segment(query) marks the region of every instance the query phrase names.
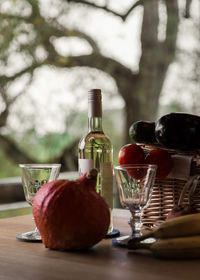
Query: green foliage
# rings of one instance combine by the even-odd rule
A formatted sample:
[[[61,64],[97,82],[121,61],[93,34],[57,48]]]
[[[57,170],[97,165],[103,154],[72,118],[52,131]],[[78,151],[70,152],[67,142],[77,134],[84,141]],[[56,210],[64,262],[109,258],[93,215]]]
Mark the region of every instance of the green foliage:
[[[124,138],[124,122],[123,118],[124,118],[123,114],[123,110],[111,110],[104,112],[103,119],[103,125],[104,131],[109,137],[112,143],[113,147],[113,161],[114,165],[118,165],[118,155],[119,151],[123,144]]]
[[[33,158],[34,158],[38,161],[44,162],[54,158],[59,157],[62,152],[63,149],[72,142],[74,138],[71,134],[65,133],[64,134],[54,133],[48,134],[42,137],[40,137],[36,134],[34,129],[27,131],[22,140],[18,143],[19,147],[23,150]]]
[[[24,136],[22,140],[17,143],[18,146],[30,156],[40,162],[45,162],[52,161],[52,159],[59,157],[63,149],[73,141],[74,137],[68,133],[62,134],[55,133],[49,134],[43,137],[39,137],[36,135],[34,130],[29,130]],[[17,164],[6,156],[2,150],[0,150],[0,178],[20,176],[20,171]]]
[[[24,215],[33,213],[32,212],[32,208],[30,207],[25,207],[27,208],[12,209],[8,210],[0,211],[0,219],[2,218],[6,218],[11,217]]]
[[[13,177],[20,176],[20,171],[18,166],[6,156],[2,150],[0,150],[0,178]]]

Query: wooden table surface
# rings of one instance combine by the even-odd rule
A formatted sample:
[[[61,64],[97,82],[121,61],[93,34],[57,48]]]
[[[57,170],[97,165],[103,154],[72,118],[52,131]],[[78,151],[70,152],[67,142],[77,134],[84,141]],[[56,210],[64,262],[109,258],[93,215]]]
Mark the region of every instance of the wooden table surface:
[[[100,280],[108,279],[133,280],[167,280],[172,279],[191,280],[200,278],[200,260],[174,261],[160,260],[153,258],[150,253],[143,254],[136,252],[130,251],[126,249],[113,247],[110,240],[104,240],[88,251],[80,253],[70,252],[63,252],[46,249],[42,243],[29,243],[17,241],[15,238],[16,233],[18,233],[31,230],[34,227],[31,215],[9,218],[0,220],[0,280],[7,280],[16,279],[25,280],[47,280],[55,279]],[[129,233],[129,227],[127,223],[129,215],[128,211],[124,210],[114,210],[114,221],[115,227],[119,229],[122,233]]]

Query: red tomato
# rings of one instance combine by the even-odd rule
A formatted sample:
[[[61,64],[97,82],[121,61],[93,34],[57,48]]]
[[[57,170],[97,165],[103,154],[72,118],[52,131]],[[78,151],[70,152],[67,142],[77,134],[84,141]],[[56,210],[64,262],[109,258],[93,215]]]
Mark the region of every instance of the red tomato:
[[[129,164],[144,164],[145,162],[145,156],[144,152],[141,147],[135,144],[127,144],[121,148],[118,156],[118,160],[120,165]],[[134,169],[129,168],[127,171],[131,177],[138,180],[143,178],[144,174],[144,170],[138,169]]]
[[[170,154],[166,151],[162,149],[158,148],[149,152],[146,157],[145,162],[149,164],[153,164],[157,165],[157,167],[156,178],[161,179],[161,178],[165,178],[170,172],[172,170],[173,164]]]
[[[142,168],[135,169],[129,168],[127,168],[127,171],[129,175],[133,178],[137,180],[142,180],[146,174],[146,170]]]
[[[119,152],[118,159],[120,165],[127,164],[143,164],[145,161],[145,156],[144,152],[141,147],[135,144],[127,144],[121,148]]]

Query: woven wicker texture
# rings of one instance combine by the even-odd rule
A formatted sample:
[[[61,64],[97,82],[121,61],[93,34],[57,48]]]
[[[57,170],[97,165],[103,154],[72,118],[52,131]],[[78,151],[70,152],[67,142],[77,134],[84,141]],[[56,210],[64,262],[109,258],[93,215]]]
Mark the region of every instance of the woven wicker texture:
[[[195,178],[194,174],[195,175],[200,175],[200,150],[187,152],[172,150],[164,149],[173,155],[188,155],[193,156],[190,172],[190,176],[188,180],[172,179],[164,178],[166,179],[156,179],[154,184],[153,191],[150,203],[148,207],[143,211],[143,224],[158,224],[166,219],[168,212],[175,206],[179,204],[184,205],[193,205],[199,213],[200,211],[200,180],[193,181],[193,184],[188,184],[188,181]],[[158,147],[154,146],[141,145],[142,148],[147,152]]]

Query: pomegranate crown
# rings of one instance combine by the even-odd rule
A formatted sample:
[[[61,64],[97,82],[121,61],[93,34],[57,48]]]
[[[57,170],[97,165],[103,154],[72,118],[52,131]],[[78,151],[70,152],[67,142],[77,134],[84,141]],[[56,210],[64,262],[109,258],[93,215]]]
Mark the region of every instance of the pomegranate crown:
[[[87,173],[86,177],[89,179],[96,179],[98,171],[97,173],[97,169],[93,168],[94,169],[89,170]]]

